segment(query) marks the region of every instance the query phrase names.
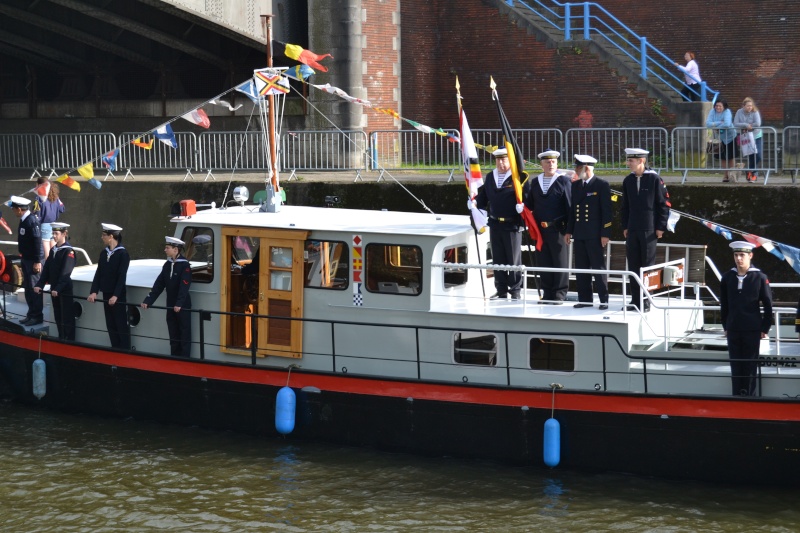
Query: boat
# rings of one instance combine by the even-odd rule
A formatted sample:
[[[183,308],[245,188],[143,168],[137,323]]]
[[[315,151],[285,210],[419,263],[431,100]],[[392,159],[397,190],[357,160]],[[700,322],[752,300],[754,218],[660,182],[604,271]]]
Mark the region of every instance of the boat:
[[[6,397],[25,404],[64,411],[151,420],[243,432],[294,441],[309,440],[429,455],[484,459],[545,468],[571,469],[717,481],[795,485],[800,457],[800,376],[798,347],[775,327],[763,344],[757,397],[731,397],[730,371],[722,328],[704,320],[712,308],[693,277],[705,265],[704,246],[659,245],[660,263],[642,274],[609,268],[610,279],[619,287],[606,309],[541,304],[535,284],[536,267],[506,267],[524,270],[525,287],[519,300],[488,299],[493,266],[486,258],[488,235],[476,233],[466,216],[282,205],[278,209],[242,200],[225,207],[201,207],[186,199],[174,217],[174,236],[184,241],[192,272],[192,351],[190,359],[170,355],[162,297],[148,310],[129,305],[132,350],[111,349],[100,304],[86,302],[96,265],[77,266],[72,275],[79,318],[75,342],[57,340],[48,301],[45,324],[24,328],[16,319],[25,316],[25,303],[9,286],[3,293],[3,318],[0,322],[0,388]],[[132,260],[126,283],[131,304],[143,301],[164,262],[160,259]],[[625,278],[641,275],[652,305],[649,313],[625,310]],[[610,257],[624,257],[623,243],[610,243]]]

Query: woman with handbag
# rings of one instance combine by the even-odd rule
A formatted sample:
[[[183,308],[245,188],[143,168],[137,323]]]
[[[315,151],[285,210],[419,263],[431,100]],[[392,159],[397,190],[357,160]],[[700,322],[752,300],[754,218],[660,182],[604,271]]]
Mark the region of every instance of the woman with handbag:
[[[735,167],[734,160],[737,154],[736,136],[736,131],[733,126],[732,119],[732,114],[726,101],[718,99],[706,120],[706,127],[716,129],[715,136],[718,136],[721,144],[719,154],[714,155],[714,158],[720,160],[721,168],[725,169],[723,182],[727,183],[731,181],[729,175],[728,169]]]
[[[755,182],[758,178],[758,174],[756,170],[762,161],[763,133],[760,128],[761,124],[761,117],[758,108],[756,107],[752,98],[748,97],[742,101],[742,108],[737,111],[733,123],[735,128],[740,131],[742,137],[748,136],[752,136],[754,142],[755,153],[748,153],[748,163],[747,182]],[[746,154],[744,147],[741,153]]]

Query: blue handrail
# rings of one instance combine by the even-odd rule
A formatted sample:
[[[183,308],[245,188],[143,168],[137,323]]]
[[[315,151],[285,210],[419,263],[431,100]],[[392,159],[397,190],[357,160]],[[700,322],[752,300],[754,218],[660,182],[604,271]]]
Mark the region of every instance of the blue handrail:
[[[665,84],[671,89],[680,94],[684,86],[683,80],[684,72],[675,68],[673,61],[661,51],[649,43],[645,37],[638,35],[599,4],[593,2],[571,3],[561,3],[555,0],[550,0],[546,3],[558,6],[554,9],[545,4],[545,0],[504,0],[509,7],[522,6],[537,15],[557,30],[563,31],[565,41],[571,41],[574,29],[582,29],[582,40],[591,40],[594,35],[621,51],[627,58],[640,65],[640,76],[645,80],[651,75]],[[707,102],[709,95],[714,104],[720,92],[710,89],[706,82],[694,79],[700,82],[700,99]],[[559,8],[563,8],[563,15],[559,13]],[[573,12],[581,14],[573,16]]]

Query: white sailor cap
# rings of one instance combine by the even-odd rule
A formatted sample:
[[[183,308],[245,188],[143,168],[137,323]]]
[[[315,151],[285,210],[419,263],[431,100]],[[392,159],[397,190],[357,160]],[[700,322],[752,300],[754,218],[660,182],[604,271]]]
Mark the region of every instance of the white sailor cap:
[[[575,167],[580,166],[588,165],[592,166],[596,164],[597,160],[591,156],[579,154],[574,154],[574,163]]]
[[[123,228],[120,227],[114,224],[108,223],[101,223],[103,233],[104,232],[112,233],[121,232]]]
[[[181,240],[177,238],[169,236],[165,236],[165,243],[166,245],[175,246],[183,246],[185,245],[184,241]]]
[[[493,151],[492,155],[496,158],[499,158],[508,157],[508,152],[506,148],[499,148],[494,151]]]
[[[31,200],[23,197],[17,196],[11,196],[9,201],[5,204],[12,208],[16,207],[17,208],[26,209],[30,206]]]
[[[646,158],[649,153],[649,151],[637,148],[625,148],[625,151],[627,158]]]
[[[553,150],[548,150],[538,154],[538,158],[541,160],[546,159],[557,159],[561,156],[560,152]]]
[[[71,225],[63,222],[53,222],[49,225],[51,225],[51,229],[55,231],[63,231],[69,228],[70,226]]]
[[[735,241],[728,244],[734,253],[739,252],[743,252],[752,253],[757,246],[747,241]]]

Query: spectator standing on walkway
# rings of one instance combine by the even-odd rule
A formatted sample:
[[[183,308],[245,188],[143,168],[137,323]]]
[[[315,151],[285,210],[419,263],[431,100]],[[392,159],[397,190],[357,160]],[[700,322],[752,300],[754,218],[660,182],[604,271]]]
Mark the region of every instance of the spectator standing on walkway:
[[[541,251],[536,252],[537,267],[558,268],[568,268],[568,244],[565,243],[564,236],[571,211],[571,193],[572,187],[570,178],[558,171],[558,159],[561,153],[552,149],[538,154],[544,172],[527,182],[523,194],[524,202],[533,213],[535,219],[540,226],[543,243]],[[540,303],[561,304],[566,298],[570,275],[566,272],[541,272],[539,276],[541,280],[542,296]]]
[[[751,265],[754,244],[744,241],[735,241],[729,245],[733,251],[735,267],[723,274],[721,278],[720,302],[722,324],[725,331],[731,365],[732,389],[733,395],[753,396],[755,394],[760,340],[766,338],[772,323],[772,300],[768,277],[763,272]]]
[[[58,338],[65,340],[75,340],[75,313],[73,305],[73,286],[71,275],[76,263],[75,253],[68,239],[68,229],[71,225],[60,222],[52,222],[52,229],[55,245],[51,248],[49,257],[44,266],[42,275],[34,288],[36,293],[40,294],[45,285],[49,283],[53,312],[58,332]]]
[[[702,80],[699,71],[699,67],[695,59],[695,54],[688,50],[683,57],[687,62],[686,66],[682,66],[676,62],[674,65],[680,69],[684,73],[685,85],[681,92],[685,100],[693,102],[697,102],[701,101],[700,96],[700,84]]]
[[[21,257],[20,264],[23,276],[23,287],[28,310],[25,318],[20,320],[20,324],[27,326],[37,325],[43,323],[43,296],[34,292],[34,287],[39,280],[42,271],[43,255],[40,225],[37,216],[30,211],[31,200],[17,196],[12,196],[9,203],[14,213],[20,220],[18,231],[18,249]]]
[[[719,154],[714,154],[714,158],[720,159],[721,167],[725,170],[723,182],[727,183],[731,181],[727,169],[734,168],[734,160],[737,154],[737,147],[735,141],[737,135],[732,120],[732,115],[726,100],[718,100],[709,114],[706,121],[706,127],[715,129],[714,136],[718,138],[721,142],[720,150]]]
[[[49,189],[46,196],[39,196],[39,219],[40,217],[44,257],[48,258],[53,239],[51,224],[59,219],[60,215],[65,212],[65,207],[59,196],[61,192],[57,183],[49,184]]]
[[[600,270],[605,270],[604,252],[611,236],[612,218],[611,194],[608,182],[594,175],[593,170],[597,160],[589,155],[575,155],[575,173],[578,179],[572,183],[571,197],[574,208],[570,216],[564,240],[567,245],[572,239],[576,268]],[[579,303],[575,304],[575,308],[593,307],[592,274],[576,274]],[[607,310],[608,303],[607,274],[596,274],[594,278],[594,287],[598,295],[601,310]]]
[[[496,168],[485,176],[484,184],[479,189],[474,202],[476,207],[487,211],[489,216],[490,240],[493,265],[512,265],[516,266],[521,264],[521,230],[523,225],[521,215],[523,204],[517,204],[508,152],[506,148],[500,148],[493,152]],[[496,293],[492,298],[506,299],[509,294],[512,299],[519,299],[522,285],[522,273],[518,271],[494,270],[494,280]]]
[[[626,254],[629,270],[639,274],[640,268],[655,265],[657,242],[667,229],[670,206],[668,191],[661,177],[654,171],[646,167],[646,159],[649,152],[638,148],[626,148],[626,161],[631,173],[624,178],[622,186],[623,200],[621,211],[623,234],[626,240]],[[650,301],[641,299],[641,288],[638,282],[629,277],[631,298],[628,310],[639,309],[647,313],[650,309]]]
[[[752,98],[746,97],[742,103],[742,107],[737,111],[733,120],[734,127],[742,133],[752,133],[755,141],[756,153],[748,155],[748,163],[747,182],[755,182],[758,178],[758,174],[756,170],[759,167],[762,160],[763,140],[763,133],[760,128],[761,124],[761,118],[760,113]]]
[[[101,253],[97,263],[97,269],[95,273],[87,301],[91,303],[95,302],[99,290],[103,293],[105,321],[109,335],[111,347],[126,350],[130,350],[130,327],[127,319],[126,294],[127,273],[130,261],[129,254],[122,244],[122,228],[114,224],[102,223],[102,231],[101,238],[105,248]]]

